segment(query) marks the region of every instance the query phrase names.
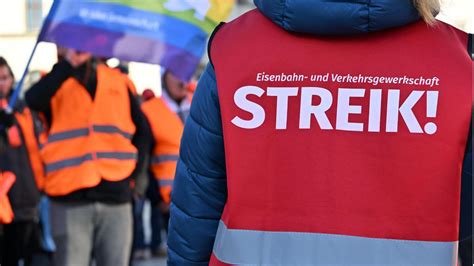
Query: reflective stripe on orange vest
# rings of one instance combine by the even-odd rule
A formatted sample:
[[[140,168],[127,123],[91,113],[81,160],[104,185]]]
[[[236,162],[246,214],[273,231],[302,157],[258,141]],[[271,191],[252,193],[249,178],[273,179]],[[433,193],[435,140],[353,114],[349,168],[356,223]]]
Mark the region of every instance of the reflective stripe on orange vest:
[[[160,187],[171,187],[171,188],[173,187],[174,179],[175,178],[171,178],[167,179],[163,178],[163,179],[158,180]]]
[[[48,144],[49,143],[52,143],[57,141],[61,141],[75,138],[79,137],[83,137],[88,135],[89,133],[89,129],[87,128],[83,128],[81,129],[77,129],[50,134],[47,139]]]
[[[153,156],[152,159],[152,163],[157,164],[170,161],[173,162],[177,162],[179,159],[179,155],[177,154],[162,154],[164,155]]]
[[[95,155],[91,154],[87,154],[82,156],[67,159],[46,164],[46,172],[49,173],[60,170],[64,168],[76,166],[80,165],[87,161],[92,161]],[[137,153],[112,152],[99,152],[95,154],[97,159],[106,159],[129,160],[137,160]]]
[[[79,128],[81,129],[76,129],[60,132],[55,133],[49,135],[47,141],[49,143],[71,139],[81,137],[87,136],[90,132],[89,128]],[[131,133],[125,132],[114,126],[110,125],[93,125],[92,127],[94,132],[100,133],[119,134],[126,138],[131,140],[133,136]]]
[[[142,109],[146,116],[151,126],[153,135],[155,140],[155,145],[153,149],[153,154],[150,167],[155,178],[158,180],[160,188],[160,194],[166,203],[170,202],[170,195],[172,188],[177,162],[179,158],[179,150],[180,142],[184,126],[179,116],[170,109],[162,98],[154,98],[142,104]]]
[[[47,140],[43,145],[41,153],[45,163],[47,175],[45,183],[45,191],[50,195],[55,196],[66,195],[77,190],[96,186],[103,179],[110,181],[120,181],[130,176],[136,165],[137,157],[137,150],[130,141],[135,133],[135,126],[131,117],[129,86],[129,80],[121,73],[102,65],[97,65],[97,86],[95,95],[93,100],[85,88],[75,78],[69,78],[64,82],[51,100],[52,122]]]

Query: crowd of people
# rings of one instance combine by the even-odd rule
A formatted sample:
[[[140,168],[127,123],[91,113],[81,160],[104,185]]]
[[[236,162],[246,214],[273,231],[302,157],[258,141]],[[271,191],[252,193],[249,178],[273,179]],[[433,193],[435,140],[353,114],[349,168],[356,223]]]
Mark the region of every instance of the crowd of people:
[[[167,254],[170,265],[472,265],[472,37],[450,25],[434,20],[440,5],[438,0],[377,0],[361,3],[350,1],[276,1],[254,0],[257,8],[215,30],[209,42],[209,61],[195,90],[168,70],[159,74],[163,90],[159,98],[149,89],[140,95],[124,69],[111,69],[102,58],[72,49],[58,49],[58,63],[10,107],[15,79],[6,59],[0,58],[0,265],[33,265],[39,253],[44,262],[54,266],[73,265],[129,265],[132,258],[140,259]],[[365,81],[324,80],[324,75],[423,78],[437,81],[429,84],[413,84],[388,81],[375,86]],[[151,243],[145,243],[143,209],[148,200],[150,204]],[[291,75],[299,79],[271,79],[272,75]],[[168,233],[166,251],[161,229]],[[321,80],[307,79],[312,75],[321,76]],[[269,78],[259,78],[259,73],[267,73]]]
[[[180,80],[167,70],[162,73],[162,96],[157,98],[150,89],[138,96],[134,84],[128,77],[125,68],[112,69],[91,54],[60,48],[58,52],[58,62],[49,73],[44,76],[26,92],[24,100],[17,100],[10,113],[6,109],[13,94],[14,76],[6,60],[0,56],[0,97],[2,105],[0,116],[0,170],[1,204],[0,265],[37,265],[35,259],[55,265],[88,265],[93,261],[98,265],[129,265],[131,258],[142,259],[147,258],[149,248],[153,256],[166,256],[166,250],[161,235],[168,225],[170,197],[184,122],[189,113],[192,91],[186,82]],[[146,243],[144,233],[143,208],[146,198],[151,204],[151,218],[152,232],[151,243]]]

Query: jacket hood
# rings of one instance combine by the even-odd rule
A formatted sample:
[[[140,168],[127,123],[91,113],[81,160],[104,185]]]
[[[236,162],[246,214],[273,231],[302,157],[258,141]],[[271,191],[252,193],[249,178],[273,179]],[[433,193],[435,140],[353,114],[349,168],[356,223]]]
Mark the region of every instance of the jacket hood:
[[[402,26],[420,19],[417,11],[413,5],[411,0],[254,0],[254,3],[261,12],[275,23],[286,30],[295,32],[318,35],[349,35],[372,32]]]

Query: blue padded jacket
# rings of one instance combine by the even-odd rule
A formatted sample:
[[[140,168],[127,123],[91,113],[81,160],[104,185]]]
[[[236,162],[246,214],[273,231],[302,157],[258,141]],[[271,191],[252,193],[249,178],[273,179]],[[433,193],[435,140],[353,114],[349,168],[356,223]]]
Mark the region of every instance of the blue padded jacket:
[[[169,265],[208,265],[219,220],[226,201],[227,191],[225,158],[221,119],[215,73],[210,63],[206,68],[200,79],[194,96],[189,118],[186,123],[181,143],[180,154],[172,195],[171,214],[169,229],[168,247]],[[358,34],[406,25],[419,19],[418,15],[410,0],[289,0],[255,0],[256,7],[266,16],[286,30],[318,35],[337,35]]]

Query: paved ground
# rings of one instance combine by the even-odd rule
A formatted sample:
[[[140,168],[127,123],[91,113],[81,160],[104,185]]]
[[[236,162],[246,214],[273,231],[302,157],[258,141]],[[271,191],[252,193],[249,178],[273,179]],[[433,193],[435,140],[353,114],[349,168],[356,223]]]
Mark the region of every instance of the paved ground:
[[[136,261],[132,262],[132,266],[166,266],[167,257],[162,257],[164,258],[153,258],[148,260],[144,260]],[[50,265],[48,258],[45,256],[35,256],[35,258],[32,264],[32,266],[39,266]],[[96,266],[96,263],[92,263],[93,266]],[[22,261],[19,265],[24,265]]]
[[[135,261],[133,262],[133,266],[166,266],[166,258],[154,258],[149,260],[143,261]]]

